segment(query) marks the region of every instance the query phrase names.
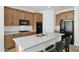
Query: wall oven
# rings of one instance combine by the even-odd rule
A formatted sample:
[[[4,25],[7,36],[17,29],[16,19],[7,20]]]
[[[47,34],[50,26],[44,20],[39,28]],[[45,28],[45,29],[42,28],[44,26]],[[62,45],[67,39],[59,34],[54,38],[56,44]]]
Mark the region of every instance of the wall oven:
[[[42,22],[36,22],[36,34],[40,34],[44,31],[41,30],[43,29]]]

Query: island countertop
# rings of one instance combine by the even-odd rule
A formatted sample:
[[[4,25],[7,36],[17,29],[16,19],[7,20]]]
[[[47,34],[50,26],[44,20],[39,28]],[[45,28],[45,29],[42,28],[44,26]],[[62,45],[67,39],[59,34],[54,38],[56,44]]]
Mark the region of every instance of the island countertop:
[[[17,45],[21,46],[21,48],[22,50],[30,48],[34,46],[42,43],[47,41],[51,40],[55,41],[56,38],[61,37],[62,34],[58,33],[48,33],[43,36],[39,37],[36,35],[34,35],[22,37],[15,38],[13,39]],[[60,41],[62,39],[57,40]]]

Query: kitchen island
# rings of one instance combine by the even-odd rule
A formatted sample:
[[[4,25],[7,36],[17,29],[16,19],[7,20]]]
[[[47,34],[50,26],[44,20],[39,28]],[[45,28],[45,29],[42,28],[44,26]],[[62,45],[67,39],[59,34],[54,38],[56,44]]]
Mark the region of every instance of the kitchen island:
[[[56,44],[55,43],[61,40],[61,38],[62,34],[58,33],[47,33],[43,35],[40,34],[40,35],[35,34],[35,35],[28,36],[15,38],[13,39],[16,44],[16,46],[18,50],[16,51],[23,52],[35,52],[43,50],[46,50],[44,49],[52,44]]]

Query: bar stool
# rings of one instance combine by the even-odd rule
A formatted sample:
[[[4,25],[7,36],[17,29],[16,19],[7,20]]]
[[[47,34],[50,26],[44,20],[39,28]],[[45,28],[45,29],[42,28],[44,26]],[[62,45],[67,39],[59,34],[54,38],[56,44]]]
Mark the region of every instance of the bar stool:
[[[64,47],[63,42],[64,41],[58,41],[60,42],[56,42],[55,45],[51,45],[45,49],[45,51],[50,52],[63,52]]]
[[[69,48],[71,40],[72,40],[72,38],[71,34],[67,34],[69,33],[66,34],[62,36],[62,40],[64,43],[64,48],[65,52],[69,52],[70,48]]]

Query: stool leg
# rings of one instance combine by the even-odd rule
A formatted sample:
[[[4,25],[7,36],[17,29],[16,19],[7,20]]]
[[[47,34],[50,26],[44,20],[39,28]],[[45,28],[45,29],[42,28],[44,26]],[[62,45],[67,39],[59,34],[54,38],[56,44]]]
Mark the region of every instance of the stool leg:
[[[69,46],[66,46],[65,51],[65,52],[69,52],[70,51]]]

